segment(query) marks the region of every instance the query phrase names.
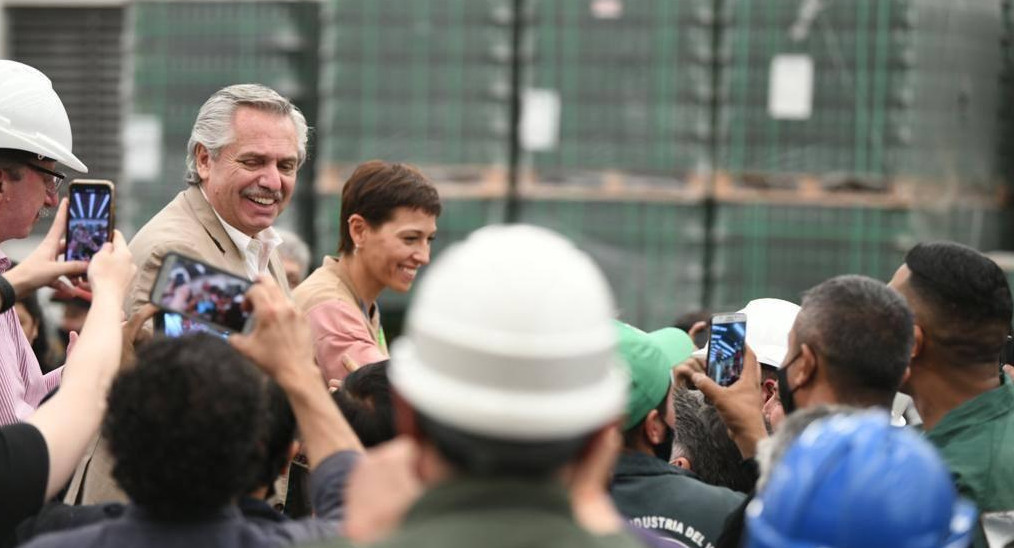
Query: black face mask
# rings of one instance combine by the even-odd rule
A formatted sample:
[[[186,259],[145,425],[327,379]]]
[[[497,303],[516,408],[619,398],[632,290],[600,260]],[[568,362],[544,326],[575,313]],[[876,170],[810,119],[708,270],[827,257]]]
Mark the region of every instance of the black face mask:
[[[666,426],[666,434],[664,439],[661,443],[654,446],[653,451],[656,457],[668,463],[670,459],[672,451],[672,446],[675,434],[673,429]]]
[[[798,359],[799,355],[784,364],[776,373],[778,384],[778,395],[780,403],[786,417],[796,409],[794,398],[794,393],[796,389],[789,388],[787,369],[791,365]]]

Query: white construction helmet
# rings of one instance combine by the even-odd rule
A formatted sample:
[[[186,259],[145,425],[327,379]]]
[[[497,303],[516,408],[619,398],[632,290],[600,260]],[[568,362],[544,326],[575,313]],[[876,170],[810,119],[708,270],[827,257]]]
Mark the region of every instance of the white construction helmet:
[[[63,104],[53,88],[50,79],[35,68],[11,60],[0,60],[0,149],[13,149],[31,152],[43,157],[55,160],[79,172],[87,173],[88,169],[72,152],[72,136],[70,123]]]
[[[800,309],[798,305],[785,300],[770,298],[763,298],[750,301],[740,312],[746,314],[748,324],[746,339],[747,345],[754,351],[759,363],[776,368],[780,368],[788,350],[788,337]]]
[[[417,411],[442,424],[470,433],[507,441],[534,442],[567,439],[590,432],[623,415],[628,381],[616,351],[617,336],[613,321],[614,303],[605,277],[591,259],[563,237],[546,229],[525,225],[484,227],[444,252],[429,269],[409,307],[405,334],[392,345],[391,383]]]

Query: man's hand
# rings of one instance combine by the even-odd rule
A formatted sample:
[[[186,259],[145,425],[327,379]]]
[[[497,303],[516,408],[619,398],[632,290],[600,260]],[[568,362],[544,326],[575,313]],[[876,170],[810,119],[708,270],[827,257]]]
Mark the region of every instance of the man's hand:
[[[93,256],[90,263],[86,263],[89,283],[93,295],[109,294],[120,301],[124,300],[137,269],[132,261],[132,257],[124,237],[119,230],[115,230],[112,243],[105,243],[97,254]]]
[[[596,433],[583,457],[577,464],[570,478],[569,487],[572,511],[579,524],[593,534],[601,535],[617,533],[623,529],[625,521],[616,509],[608,490],[609,481],[616,461],[622,448],[622,437],[617,424],[615,424]]]
[[[317,378],[321,376],[314,365],[312,350],[313,346],[309,328],[305,319],[288,300],[275,281],[269,276],[262,275],[246,294],[246,304],[252,307],[255,324],[254,330],[248,335],[235,334],[230,336],[230,343],[260,367],[270,376],[282,385],[293,376],[299,376],[307,373],[307,367]]]
[[[691,386],[693,375],[697,373],[707,374],[707,366],[705,358],[697,357],[692,355],[688,358],[674,367],[672,371],[674,384],[676,388],[685,388]]]
[[[422,484],[416,473],[420,451],[415,442],[406,436],[399,436],[393,440],[373,448],[361,458],[351,473],[346,491],[347,518],[344,523],[344,535],[355,543],[369,544],[382,540],[396,530],[410,507],[422,493]]]
[[[64,235],[68,206],[67,198],[61,201],[54,220],[46,236],[37,248],[16,267],[3,275],[14,288],[17,296],[22,296],[41,287],[57,283],[58,279],[62,276],[74,277],[83,275],[88,268],[89,263],[82,261],[60,262],[58,257],[63,251],[62,239]]]
[[[144,329],[144,325],[161,309],[147,302],[137,310],[122,326],[123,333],[121,359],[121,371],[132,367],[136,359],[135,348],[152,339],[152,332],[148,329]]]
[[[756,453],[757,443],[768,436],[763,420],[762,411],[764,400],[760,382],[761,377],[760,366],[752,350],[747,347],[744,358],[744,366],[742,375],[736,382],[727,387],[721,387],[705,374],[698,371],[692,375],[692,383],[714,404],[729,432],[744,458],[752,458]]]

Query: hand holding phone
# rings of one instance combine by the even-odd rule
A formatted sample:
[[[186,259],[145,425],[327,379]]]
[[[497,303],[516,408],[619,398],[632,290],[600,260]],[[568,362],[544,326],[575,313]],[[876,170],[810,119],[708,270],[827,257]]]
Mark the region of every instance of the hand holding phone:
[[[69,188],[69,203],[65,236],[66,243],[65,256],[66,261],[89,261],[102,247],[105,242],[113,242],[115,204],[113,182],[105,180],[79,180],[74,181]]]
[[[219,332],[242,332],[247,326],[251,314],[244,307],[245,294],[253,283],[248,279],[211,266],[198,260],[175,253],[170,253],[165,257],[150,296],[151,302],[164,310],[213,327]]]
[[[742,374],[746,347],[746,327],[747,317],[742,312],[712,315],[708,348],[708,376],[721,386],[729,386],[738,380]]]

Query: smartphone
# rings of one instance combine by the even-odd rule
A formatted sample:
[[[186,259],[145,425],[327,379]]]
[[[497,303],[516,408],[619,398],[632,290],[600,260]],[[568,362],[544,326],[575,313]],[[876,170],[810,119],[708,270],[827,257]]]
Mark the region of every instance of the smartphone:
[[[165,311],[176,313],[209,325],[220,331],[243,332],[248,325],[251,316],[243,307],[246,292],[253,283],[246,278],[217,268],[200,261],[177,253],[170,253],[165,257],[150,295],[150,301]]]
[[[707,364],[709,377],[721,386],[728,386],[736,382],[742,374],[746,347],[746,338],[747,318],[745,313],[726,313],[712,316],[710,323],[710,333],[708,341]]]
[[[66,261],[90,261],[93,255],[99,251],[104,243],[112,241],[114,227],[115,205],[113,182],[105,180],[85,180],[79,179],[72,182],[69,188],[69,203],[65,236],[66,244],[65,257]]]
[[[1008,335],[1002,348],[999,358],[999,365],[1002,371],[1003,366],[1009,364],[1014,364],[1014,336]]]
[[[160,312],[155,315],[154,321],[155,331],[156,334],[171,338],[177,338],[188,334],[197,333],[206,333],[227,339],[231,332],[218,329],[210,325],[180,314],[171,312]]]

